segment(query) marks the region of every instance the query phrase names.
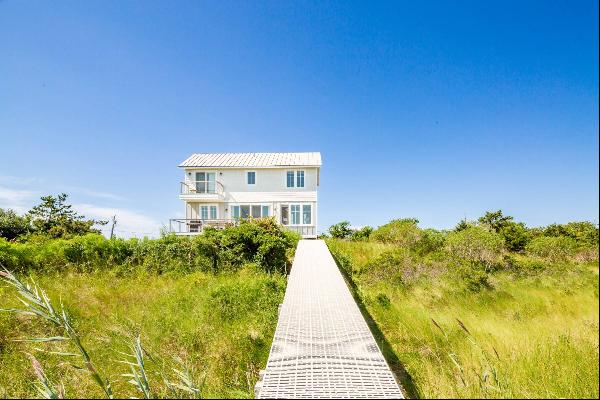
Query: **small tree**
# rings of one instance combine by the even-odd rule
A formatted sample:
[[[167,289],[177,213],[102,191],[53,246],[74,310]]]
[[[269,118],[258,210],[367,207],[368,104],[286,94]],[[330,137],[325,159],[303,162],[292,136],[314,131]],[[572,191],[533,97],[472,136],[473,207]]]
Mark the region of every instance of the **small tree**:
[[[499,233],[504,238],[505,242],[506,248],[510,251],[516,252],[524,250],[524,249],[531,239],[531,235],[523,223],[518,223],[510,221],[502,227]]]
[[[502,210],[497,210],[499,211],[491,212],[489,211],[485,213],[486,214],[477,220],[483,225],[487,226],[491,229],[498,233],[508,224],[513,220],[513,216],[504,216]]]
[[[0,236],[8,240],[13,240],[19,237],[26,234],[30,231],[30,226],[27,218],[20,216],[10,209],[6,210],[0,208]]]
[[[348,221],[343,221],[341,222],[331,226],[328,231],[332,238],[343,239],[350,237],[352,233],[352,231],[349,226],[350,226],[350,222]]]
[[[361,228],[353,230],[350,236],[351,240],[357,241],[364,240],[368,240],[370,236],[374,229],[370,226],[365,226]]]
[[[35,232],[40,234],[47,235],[53,238],[59,238],[68,237],[76,235],[83,235],[89,233],[101,233],[98,229],[91,228],[95,225],[105,225],[109,221],[104,221],[87,219],[72,209],[72,205],[66,203],[68,195],[63,193],[55,197],[51,195],[42,197],[42,203],[34,207],[27,213],[27,217],[31,220],[32,227]]]

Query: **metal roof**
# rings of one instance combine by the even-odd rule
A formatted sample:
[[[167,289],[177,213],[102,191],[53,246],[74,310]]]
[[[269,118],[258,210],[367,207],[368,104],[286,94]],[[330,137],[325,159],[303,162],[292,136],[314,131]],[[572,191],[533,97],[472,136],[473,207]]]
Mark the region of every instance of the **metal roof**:
[[[178,167],[224,167],[228,168],[243,167],[275,167],[298,166],[310,166],[321,167],[321,156],[320,152],[298,152],[296,153],[199,153],[193,154],[181,163]]]

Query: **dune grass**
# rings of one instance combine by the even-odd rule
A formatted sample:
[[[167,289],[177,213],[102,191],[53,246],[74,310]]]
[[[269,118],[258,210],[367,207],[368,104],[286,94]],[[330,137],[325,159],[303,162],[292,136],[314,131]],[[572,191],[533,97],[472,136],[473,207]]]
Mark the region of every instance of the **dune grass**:
[[[161,374],[183,364],[189,368],[204,397],[252,397],[259,370],[265,365],[277,319],[277,307],[282,300],[285,288],[285,278],[279,274],[269,274],[247,267],[237,272],[214,274],[202,272],[160,275],[143,273],[120,276],[110,271],[87,273],[36,274],[32,276],[40,287],[44,288],[55,304],[62,302],[70,314],[74,325],[99,372],[110,381],[116,398],[142,395],[121,375],[130,372],[129,366],[121,363],[124,353],[130,353],[137,334],[147,354],[145,361],[150,387],[156,396],[163,397],[169,394]],[[73,368],[74,360],[48,352],[72,352],[68,342],[37,343],[15,342],[15,339],[56,335],[56,328],[36,317],[0,312],[0,397],[28,397],[36,395],[34,384],[36,377],[28,354],[33,354],[39,361],[51,383],[64,385],[67,397],[104,397],[104,393],[92,380],[87,372]],[[0,303],[3,308],[18,307],[18,301],[13,289],[6,285],[0,285]]]
[[[335,255],[342,255],[351,261],[345,267],[357,288],[356,293],[382,333],[394,354],[407,371],[418,395],[425,398],[456,397],[478,398],[537,397],[598,398],[598,263],[559,265],[553,270],[529,276],[519,276],[503,271],[491,274],[490,281],[492,288],[475,292],[466,291],[454,280],[442,273],[435,272],[427,277],[407,284],[386,280],[370,280],[368,262],[392,246],[378,243],[329,240],[328,245]]]

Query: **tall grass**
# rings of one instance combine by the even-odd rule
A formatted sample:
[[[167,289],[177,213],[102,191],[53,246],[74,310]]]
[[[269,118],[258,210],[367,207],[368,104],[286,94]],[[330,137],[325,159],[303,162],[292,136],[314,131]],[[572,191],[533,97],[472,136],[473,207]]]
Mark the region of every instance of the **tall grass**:
[[[422,271],[421,277],[406,281],[387,279],[373,279],[372,273],[380,273],[373,261],[380,255],[395,247],[378,243],[329,240],[328,244],[341,268],[350,272],[359,296],[397,357],[409,373],[421,397],[431,398],[446,397],[491,398],[522,397],[598,397],[598,263],[577,264],[573,263],[551,264],[536,273],[524,274],[502,269],[489,275],[490,288],[475,291],[465,290],[447,263],[437,260],[435,256],[413,259],[415,271]]]
[[[103,382],[110,381],[112,390],[118,397],[251,397],[259,370],[264,367],[277,318],[277,306],[282,301],[285,284],[285,276],[265,273],[249,265],[234,272],[215,274],[200,271],[185,275],[128,274],[124,276],[113,270],[100,272],[32,273],[32,277],[39,286],[45,288],[53,304],[63,304],[68,313],[70,323],[93,362],[95,370],[103,372]],[[39,394],[34,383],[42,371],[47,385],[58,395],[62,390],[69,397],[108,397],[106,393],[73,358],[63,355],[73,352],[72,342],[66,340],[42,342],[34,344],[14,340],[35,337],[62,336],[61,327],[50,321],[26,314],[0,313],[0,397],[31,397]],[[12,287],[0,284],[0,302],[4,308],[17,308],[21,305]],[[35,370],[27,353],[32,353],[43,369]],[[228,313],[228,307],[236,309],[235,316]]]

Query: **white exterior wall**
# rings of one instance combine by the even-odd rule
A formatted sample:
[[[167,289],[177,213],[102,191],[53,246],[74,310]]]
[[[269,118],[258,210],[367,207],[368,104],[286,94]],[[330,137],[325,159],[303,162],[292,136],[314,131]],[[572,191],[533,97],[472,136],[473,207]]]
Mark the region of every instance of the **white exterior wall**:
[[[200,217],[197,212],[199,204],[205,205],[213,204],[218,206],[218,219],[232,219],[231,206],[239,204],[256,204],[269,205],[272,214],[280,224],[280,212],[281,204],[312,204],[312,218],[310,226],[317,227],[317,191],[319,176],[319,168],[311,167],[275,168],[237,169],[201,168],[185,169],[184,181],[192,186],[196,176],[195,172],[215,172],[216,181],[223,185],[223,195],[218,198],[202,199],[194,195],[186,195],[183,199],[185,203],[186,218],[193,219]],[[304,171],[304,188],[296,188],[296,174],[293,188],[287,188],[287,171],[299,171]],[[247,184],[247,171],[256,171],[256,182],[253,186]]]
[[[185,169],[185,178],[186,182],[195,181],[195,172],[215,172],[217,181],[222,183],[227,193],[245,192],[309,192],[317,190],[318,168],[281,168],[239,169]],[[300,170],[305,171],[305,184],[304,188],[286,188],[286,175],[287,171],[295,171]],[[248,186],[246,172],[251,171],[256,172],[256,184]]]

